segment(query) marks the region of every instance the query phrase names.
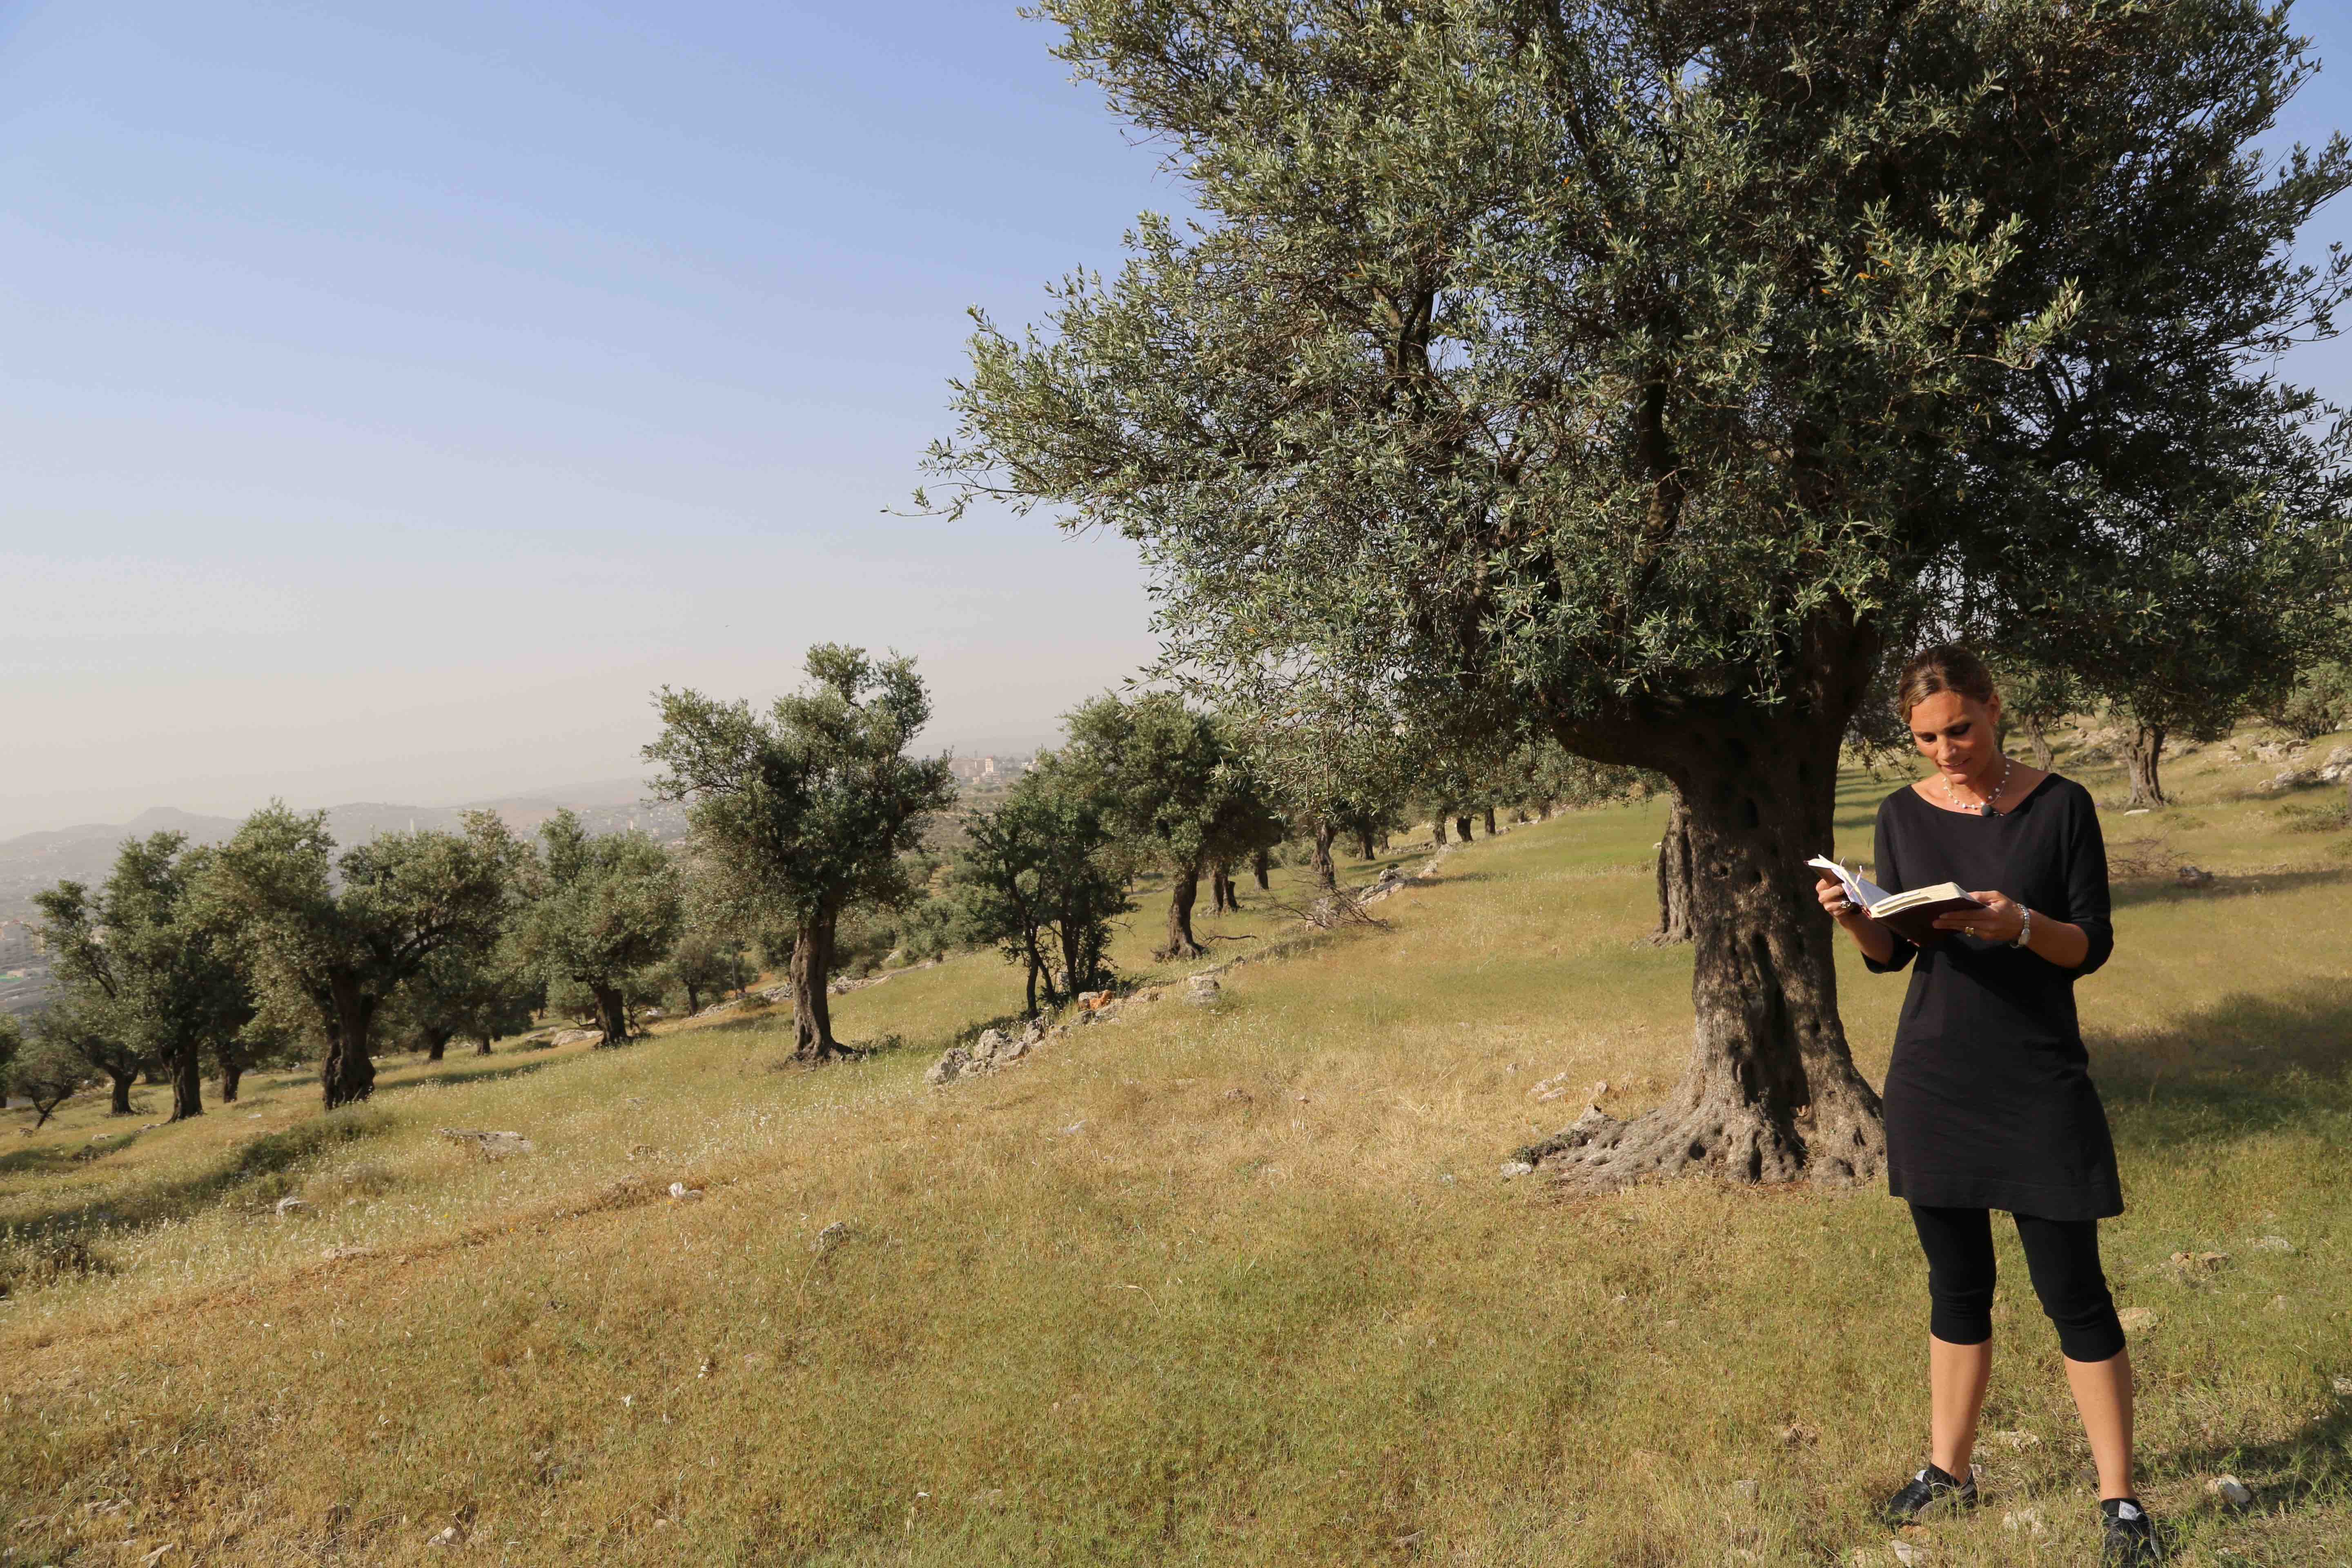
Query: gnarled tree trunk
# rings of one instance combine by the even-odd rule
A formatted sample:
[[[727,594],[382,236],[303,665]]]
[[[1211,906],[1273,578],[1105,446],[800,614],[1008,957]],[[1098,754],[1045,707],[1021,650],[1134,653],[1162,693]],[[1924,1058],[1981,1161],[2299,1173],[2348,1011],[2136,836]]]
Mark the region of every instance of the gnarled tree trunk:
[[[1370,860],[1375,858],[1374,835],[1369,827],[1359,826],[1356,831],[1356,836],[1360,858]]]
[[[1670,809],[1659,848],[1656,873],[1660,922],[1650,939],[1656,945],[1672,945],[1694,941],[1690,887],[1692,872],[1687,820],[1678,794],[1670,797]]]
[[[110,1069],[110,1115],[127,1116],[133,1113],[130,1093],[137,1081],[138,1071],[121,1072]]]
[[[836,1059],[856,1055],[832,1037],[827,984],[835,936],[835,916],[827,910],[815,919],[798,926],[790,969],[794,1005],[795,1042],[792,1059],[812,1062]]]
[[[329,983],[335,1016],[320,1073],[324,1109],[330,1110],[368,1098],[372,1094],[375,1075],[370,1054],[370,1037],[376,1001],[348,976],[337,976]]]
[[[1483,809],[1484,826],[1486,836],[1490,837],[1496,836],[1496,821],[1495,809],[1491,805]]]
[[[426,1054],[428,1061],[436,1063],[445,1059],[446,1044],[454,1035],[454,1031],[436,1026],[426,1029]]]
[[[478,1056],[489,1056],[493,1054],[493,1037],[487,1032],[478,1037]]]
[[[1473,819],[1471,816],[1465,814],[1455,816],[1454,823],[1456,835],[1460,841],[1465,845],[1473,842]]]
[[[2128,745],[2127,762],[2130,784],[2129,807],[2155,807],[2169,804],[2161,788],[2159,768],[2166,731],[2163,726],[2143,724],[2136,725]]]
[[[1337,893],[1338,880],[1331,849],[1337,835],[1336,826],[1328,820],[1318,817],[1312,822],[1313,853],[1312,865],[1318,888],[1325,894]]]
[[[596,1005],[598,1022],[603,1033],[600,1048],[622,1046],[628,1040],[629,1031],[625,996],[617,987],[601,984],[591,984],[590,989]]]
[[[1171,879],[1171,895],[1163,948],[1154,955],[1157,961],[1165,962],[1178,958],[1202,956],[1206,951],[1194,936],[1192,925],[1192,914],[1197,897],[1201,868],[1198,864],[1189,864],[1179,868]]]
[[[1254,852],[1252,859],[1252,870],[1256,886],[1263,891],[1270,889],[1270,850],[1262,847]]]
[[[201,1099],[200,1052],[195,1041],[187,1041],[174,1050],[172,1064],[173,1109],[169,1120],[174,1122],[204,1114]]]
[[[244,1065],[242,1055],[233,1052],[223,1052],[221,1059],[221,1098],[224,1104],[234,1104],[237,1101]]]
[[[2039,713],[2030,713],[2022,716],[2021,722],[2032,752],[2035,767],[2044,773],[2054,771],[2054,755],[2047,736],[2045,720]]]
[[[1837,1012],[1831,923],[1812,895],[1804,860],[1830,844],[1841,723],[1752,710],[1722,717],[1693,748],[1667,766],[1685,813],[1694,941],[1695,1048],[1683,1079],[1661,1107],[1626,1121],[1591,1110],[1574,1127],[1525,1152],[1560,1168],[1564,1184],[1587,1191],[1612,1191],[1648,1178],[1705,1170],[1742,1184],[1811,1179],[1850,1185],[1882,1169],[1885,1146],[1879,1098],[1853,1066]]]
[[[1441,815],[1433,820],[1433,846],[1444,847],[1448,843],[1446,823]]]

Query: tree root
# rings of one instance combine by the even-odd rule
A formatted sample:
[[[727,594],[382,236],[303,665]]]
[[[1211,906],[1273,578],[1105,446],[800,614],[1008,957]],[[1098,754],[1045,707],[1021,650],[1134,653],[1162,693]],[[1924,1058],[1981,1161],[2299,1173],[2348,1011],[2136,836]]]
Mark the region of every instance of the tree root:
[[[1739,1185],[1779,1184],[1806,1180],[1834,1187],[1856,1186],[1876,1176],[1884,1167],[1884,1132],[1874,1118],[1834,1118],[1824,1127],[1809,1109],[1789,1128],[1731,1096],[1683,1094],[1654,1110],[1622,1121],[1593,1106],[1562,1131],[1516,1152],[1517,1162],[1549,1169],[1562,1190],[1583,1194],[1608,1194],[1647,1182],[1706,1173]]]

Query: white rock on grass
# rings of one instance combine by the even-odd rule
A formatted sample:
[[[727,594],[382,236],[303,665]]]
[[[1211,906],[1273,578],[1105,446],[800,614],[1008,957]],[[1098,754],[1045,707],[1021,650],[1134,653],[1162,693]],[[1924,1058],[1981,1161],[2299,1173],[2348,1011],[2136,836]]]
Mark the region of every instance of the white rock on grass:
[[[2047,1535],[2047,1528],[2038,1508],[2027,1508],[2005,1512],[2001,1521],[2004,1530],[2023,1532],[2038,1538]]]
[[[2253,1245],[2256,1249],[2291,1254],[2297,1250],[2291,1240],[2282,1236],[2269,1235],[2258,1238]]]
[[[2206,1490],[2221,1499],[2229,1507],[2242,1509],[2251,1506],[2254,1500],[2253,1493],[2233,1476],[2224,1475],[2208,1481]]]
[[[2118,1320],[2121,1326],[2128,1331],[2144,1331],[2153,1329],[2160,1320],[2152,1310],[2143,1307],[2134,1307],[2122,1310],[2118,1314]]]
[[[1499,1174],[1507,1180],[1531,1173],[1536,1168],[1534,1164],[1522,1161],[1507,1162],[1501,1165]]]
[[[2332,1385],[2335,1393],[2340,1396],[2352,1397],[2352,1377],[2337,1376],[2333,1379]]]
[[[278,1199],[275,1206],[275,1212],[280,1218],[289,1217],[309,1212],[311,1205],[298,1196],[289,1195]]]
[[[704,1190],[690,1187],[682,1182],[673,1182],[667,1189],[669,1197],[675,1201],[687,1202],[701,1200],[705,1195]]]
[[[2014,1451],[2039,1445],[2042,1440],[2034,1433],[2023,1429],[1997,1430],[1991,1435]]]
[[[1926,1548],[1908,1542],[1897,1540],[1890,1542],[1890,1550],[1898,1563],[1907,1565],[1921,1563],[1927,1561],[1929,1555]]]

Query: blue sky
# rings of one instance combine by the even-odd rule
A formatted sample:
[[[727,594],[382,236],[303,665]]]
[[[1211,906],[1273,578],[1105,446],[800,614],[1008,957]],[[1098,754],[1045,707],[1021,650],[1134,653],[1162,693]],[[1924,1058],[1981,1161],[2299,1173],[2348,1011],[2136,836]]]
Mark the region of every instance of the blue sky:
[[[1111,266],[1132,216],[1183,199],[1046,52],[1052,35],[998,0],[883,4],[188,4],[79,0],[0,6],[0,834],[128,816],[152,804],[238,812],[267,799],[444,801],[632,772],[662,681],[760,698],[791,685],[808,643],[841,639],[916,654],[937,691],[937,742],[999,746],[1051,733],[1055,715],[1149,658],[1148,601],[1127,548],[992,513],[949,523],[901,516],[976,304],[1013,323],[1035,315],[1044,282],[1076,265]],[[2345,68],[2314,85],[2289,130],[2315,140],[2347,120],[2352,35],[2337,6],[2305,5],[2298,20]],[[2352,391],[2345,353],[2331,345],[2293,367],[2339,396]]]

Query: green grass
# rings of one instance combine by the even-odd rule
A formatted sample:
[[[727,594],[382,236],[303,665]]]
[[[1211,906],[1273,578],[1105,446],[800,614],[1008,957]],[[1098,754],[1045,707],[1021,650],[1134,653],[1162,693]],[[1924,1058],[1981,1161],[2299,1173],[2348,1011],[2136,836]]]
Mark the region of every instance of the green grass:
[[[1894,1561],[1868,1512],[1924,1447],[1924,1278],[1902,1209],[1885,1196],[1680,1184],[1576,1204],[1496,1173],[1508,1149],[1573,1117],[1583,1100],[1531,1101],[1538,1080],[1604,1081],[1620,1114],[1664,1096],[1687,1048],[1688,952],[1651,948],[1654,806],[1580,814],[1477,845],[1378,910],[1388,925],[1319,934],[1226,975],[1217,1007],[1136,1004],[994,1078],[931,1090],[920,1075],[940,1048],[1017,1005],[1018,973],[978,954],[837,999],[845,1037],[903,1043],[845,1067],[780,1071],[781,1018],[688,1026],[634,1047],[392,1064],[356,1137],[325,1134],[299,1074],[267,1079],[242,1106],[89,1150],[104,1106],[76,1107],[0,1161],[0,1224],[88,1255],[29,1272],[0,1317],[0,1539],[24,1561],[127,1562],[172,1541],[164,1563],[438,1561],[429,1538],[455,1526],[480,1560],[521,1563],[1656,1564]],[[2347,1252],[2352,1250],[2352,874],[2339,836],[2300,830],[2250,784],[2275,768],[2174,763],[2181,808],[2107,826],[2219,873],[2192,891],[2155,872],[2119,883],[2117,957],[2081,994],[2132,1208],[2105,1232],[2118,1299],[2157,1316],[2137,1341],[2147,1489],[2192,1563],[2321,1564],[2352,1553]],[[1990,1508],[1914,1535],[1942,1563],[2079,1563],[2091,1547],[2088,1459],[2012,1239],[2005,1239],[1994,1388],[1984,1449]],[[1842,964],[1842,996],[1858,1060],[1881,1074],[1901,987]],[[1263,907],[1214,924],[1213,961],[1286,937],[1288,924]],[[442,1125],[525,1131],[537,1152],[489,1163],[436,1135]],[[1846,781],[1837,848],[1866,855],[1869,813],[1895,778]],[[1142,979],[1161,907],[1147,898],[1118,955]],[[2254,1511],[2223,1514],[2203,1483],[2226,1469],[2257,1490]],[[2229,1253],[2217,1270],[2179,1271],[2178,1251]],[[2037,1510],[2044,1535],[2001,1521]]]

